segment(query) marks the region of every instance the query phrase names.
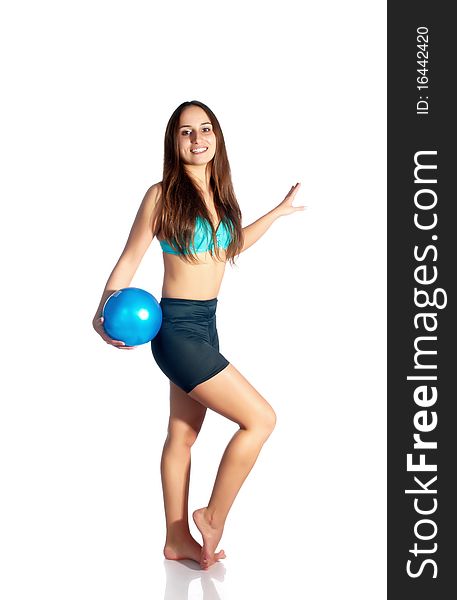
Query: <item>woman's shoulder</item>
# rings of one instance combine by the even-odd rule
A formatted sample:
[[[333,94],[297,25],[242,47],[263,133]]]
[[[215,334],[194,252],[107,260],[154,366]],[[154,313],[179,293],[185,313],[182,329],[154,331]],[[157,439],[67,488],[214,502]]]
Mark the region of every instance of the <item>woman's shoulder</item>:
[[[161,186],[161,182],[152,185],[148,188],[144,196],[139,209],[138,213],[150,226],[154,222],[160,208]]]
[[[161,195],[163,190],[162,187],[162,183],[161,181],[151,185],[148,189],[146,193],[146,196],[152,200],[156,202],[158,201]]]
[[[148,188],[146,192],[143,200],[143,204],[147,210],[151,213],[155,212],[159,208],[159,203],[162,193],[162,182],[159,182],[152,185]]]

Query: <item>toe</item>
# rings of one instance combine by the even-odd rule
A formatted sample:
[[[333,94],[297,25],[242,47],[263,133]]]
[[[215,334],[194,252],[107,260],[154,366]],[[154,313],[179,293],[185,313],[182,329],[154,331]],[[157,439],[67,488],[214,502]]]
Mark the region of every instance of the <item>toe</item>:
[[[203,551],[202,550],[200,562],[203,569],[204,568],[208,568],[214,561],[211,556],[209,556],[207,552]]]

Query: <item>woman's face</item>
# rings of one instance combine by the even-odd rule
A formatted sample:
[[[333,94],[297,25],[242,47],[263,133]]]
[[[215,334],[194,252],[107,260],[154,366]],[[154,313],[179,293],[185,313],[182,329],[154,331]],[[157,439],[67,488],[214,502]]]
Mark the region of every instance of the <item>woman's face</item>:
[[[198,106],[192,105],[183,110],[180,116],[178,128],[178,138],[180,159],[186,164],[191,165],[205,165],[211,161],[214,157],[216,149],[216,137],[214,133],[212,124],[208,116],[204,110]]]

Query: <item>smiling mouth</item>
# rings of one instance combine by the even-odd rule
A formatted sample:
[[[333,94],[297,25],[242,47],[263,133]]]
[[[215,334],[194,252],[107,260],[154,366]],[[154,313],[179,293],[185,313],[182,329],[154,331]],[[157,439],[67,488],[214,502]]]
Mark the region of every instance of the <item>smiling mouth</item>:
[[[196,154],[200,154],[201,153],[206,152],[207,148],[208,147],[198,147],[200,148],[191,149],[191,152]]]

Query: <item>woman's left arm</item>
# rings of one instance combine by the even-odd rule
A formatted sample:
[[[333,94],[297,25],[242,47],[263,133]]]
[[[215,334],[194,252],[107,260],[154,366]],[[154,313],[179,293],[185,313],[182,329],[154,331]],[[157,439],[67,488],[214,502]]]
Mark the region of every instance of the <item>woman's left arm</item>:
[[[301,211],[305,209],[305,206],[291,206],[295,196],[300,186],[300,183],[294,185],[281,203],[273,209],[249,225],[243,228],[244,238],[244,244],[241,251],[242,252],[254,244],[269,228],[278,217],[290,214],[297,211]]]

